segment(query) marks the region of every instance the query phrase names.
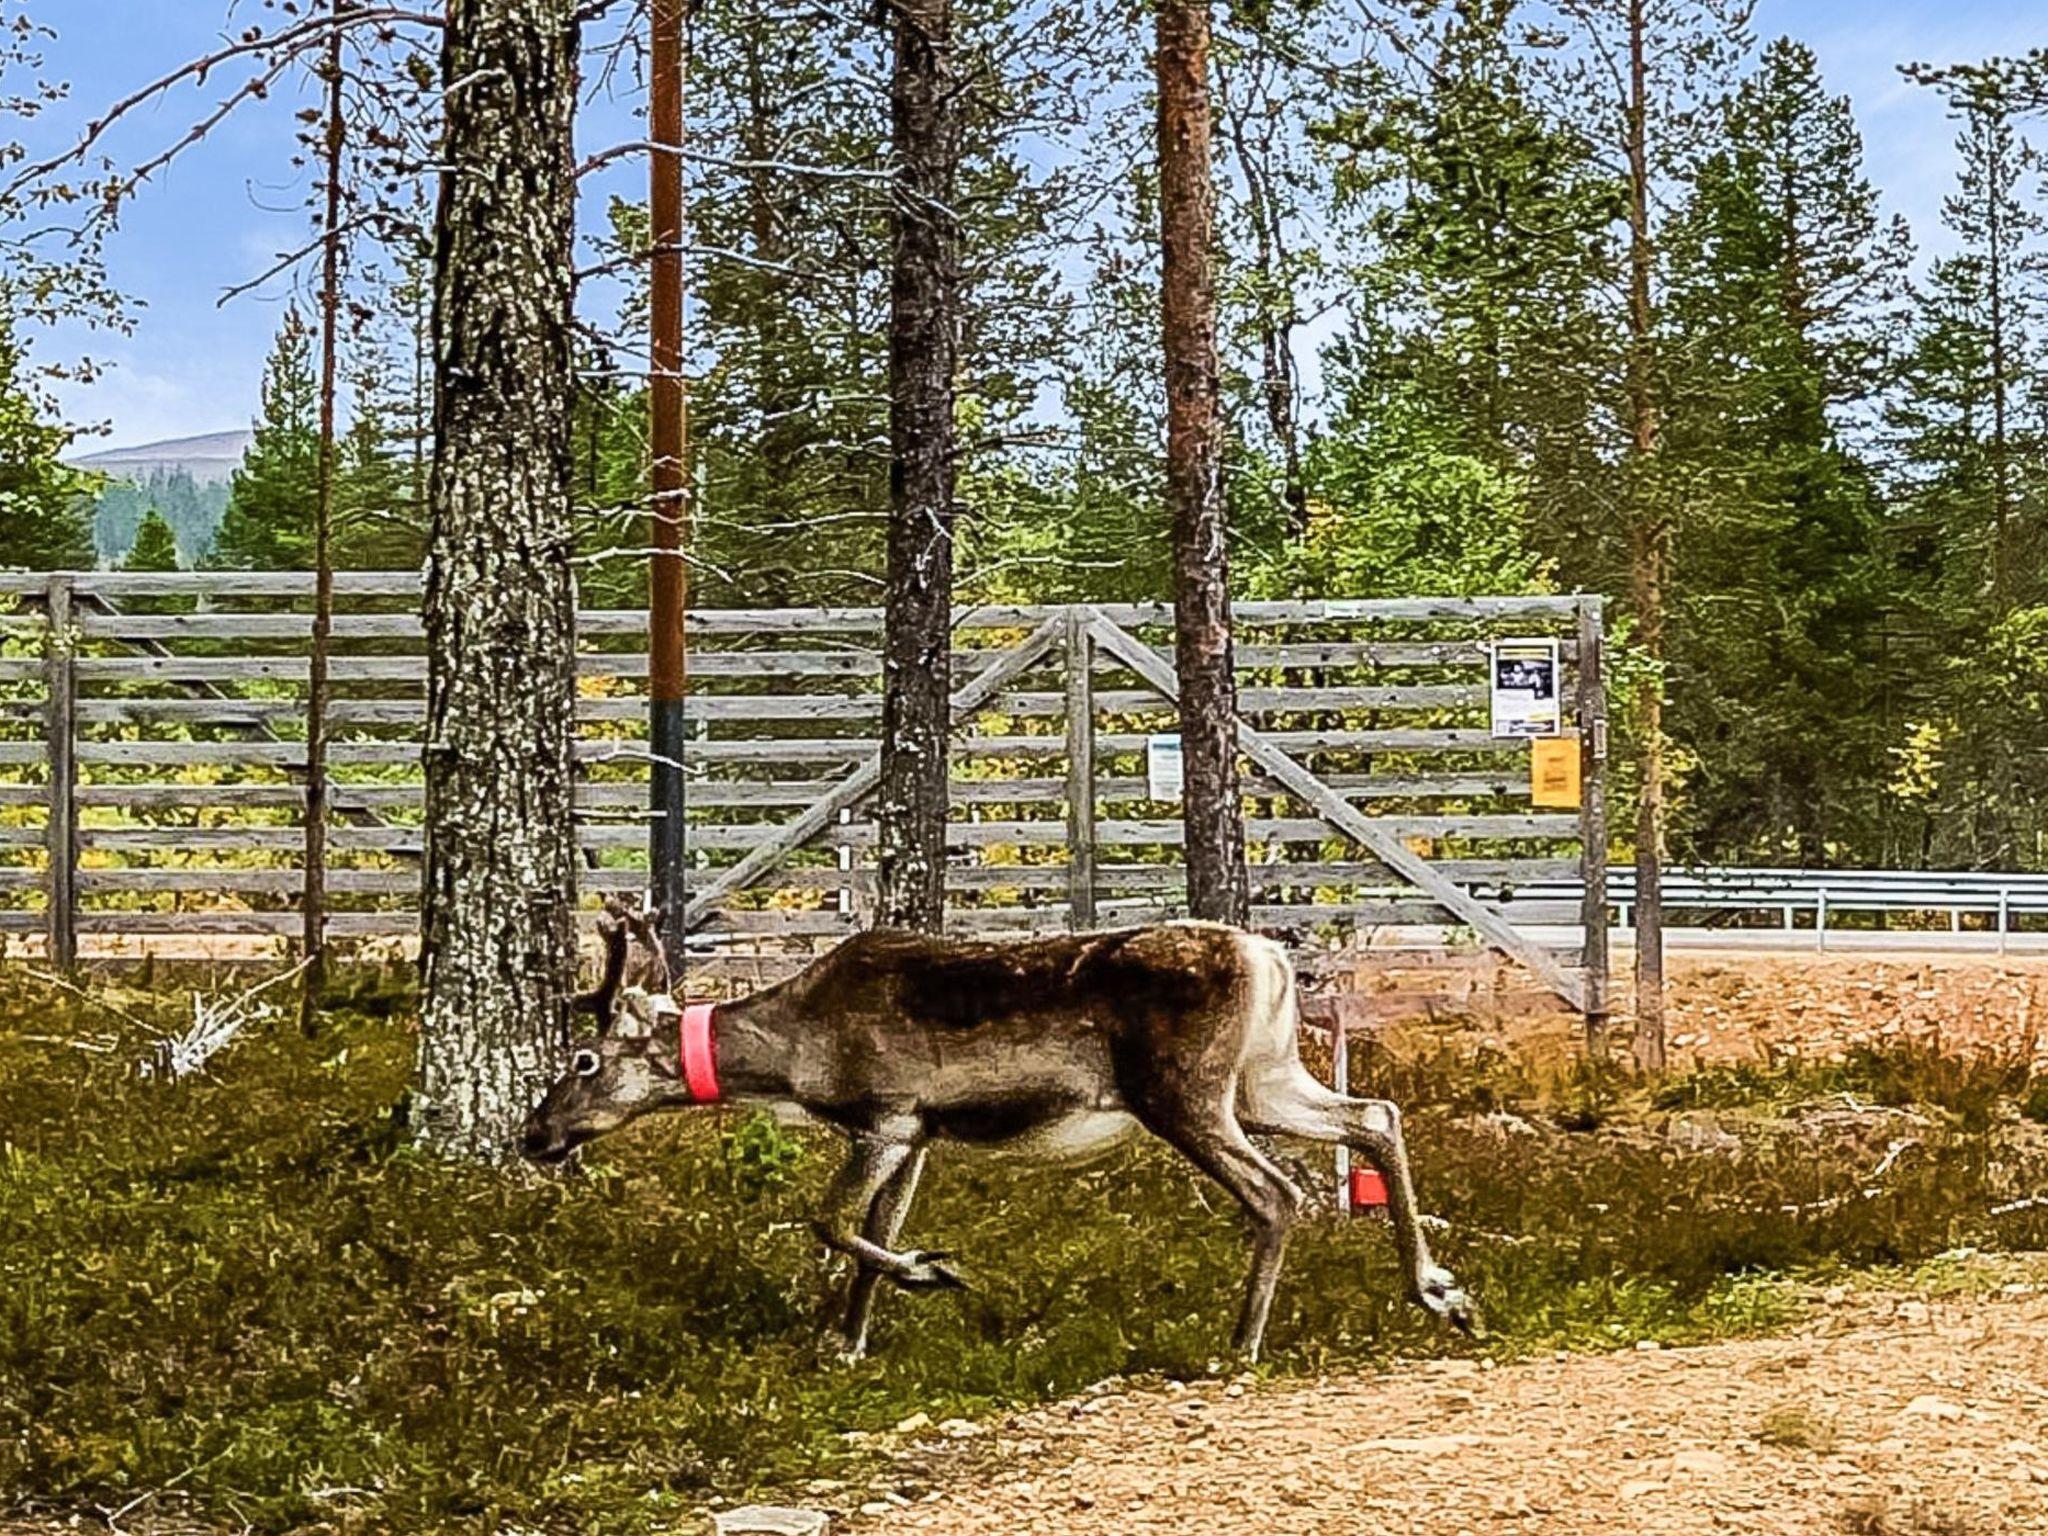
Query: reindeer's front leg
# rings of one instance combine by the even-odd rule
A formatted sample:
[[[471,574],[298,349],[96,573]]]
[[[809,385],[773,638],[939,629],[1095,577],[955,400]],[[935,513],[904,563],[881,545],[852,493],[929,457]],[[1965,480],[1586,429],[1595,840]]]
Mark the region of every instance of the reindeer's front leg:
[[[862,1236],[880,1247],[893,1250],[917,1188],[926,1154],[920,1145],[875,1196],[867,1215]],[[851,1281],[843,1325],[846,1357],[858,1358],[865,1353],[876,1289],[882,1278],[881,1271],[864,1263],[859,1265]]]
[[[920,1151],[921,1127],[904,1127],[899,1134],[889,1134],[895,1128],[854,1134],[851,1154],[831,1187],[822,1219],[815,1225],[819,1237],[829,1246],[906,1289],[961,1288],[965,1283],[944,1262],[946,1253],[914,1251],[895,1253],[870,1238],[865,1230],[884,1189]]]

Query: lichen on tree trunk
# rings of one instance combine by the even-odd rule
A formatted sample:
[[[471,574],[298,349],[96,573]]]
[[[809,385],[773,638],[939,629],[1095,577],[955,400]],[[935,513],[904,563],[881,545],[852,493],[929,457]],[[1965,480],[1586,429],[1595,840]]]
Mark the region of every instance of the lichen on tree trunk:
[[[957,84],[951,76],[951,0],[901,0],[894,8],[893,128],[896,171],[890,333],[891,419],[891,508],[886,560],[882,774],[876,808],[881,923],[936,932],[943,927],[950,720],[950,645],[955,477],[954,380],[957,322],[956,230],[952,207],[959,150]]]
[[[1158,143],[1162,232],[1162,302],[1167,421],[1167,485],[1172,514],[1175,616],[1184,776],[1183,816],[1190,912],[1199,917],[1244,924],[1249,916],[1248,870],[1238,777],[1226,511],[1221,472],[1221,423],[1213,261],[1215,196],[1211,160],[1212,113],[1209,80],[1209,0],[1160,0],[1157,10]]]
[[[427,841],[422,901],[424,994],[419,1060],[420,1134],[449,1154],[497,1160],[509,1155],[512,1131],[555,1065],[566,1036],[575,977],[575,835],[572,817],[575,621],[570,492],[572,154],[578,42],[574,0],[455,0],[444,32],[443,77],[448,83],[445,159],[436,224],[434,452],[424,618],[428,655],[426,778]]]

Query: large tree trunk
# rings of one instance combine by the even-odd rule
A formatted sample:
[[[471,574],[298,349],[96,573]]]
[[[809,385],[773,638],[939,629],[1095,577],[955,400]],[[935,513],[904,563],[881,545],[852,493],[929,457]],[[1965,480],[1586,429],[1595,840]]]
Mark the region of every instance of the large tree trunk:
[[[555,1067],[567,1034],[575,976],[576,843],[571,806],[575,610],[570,503],[572,150],[577,58],[575,0],[455,0],[444,33],[443,77],[450,85],[436,239],[434,454],[424,616],[429,658],[425,762],[427,833],[422,915],[425,992],[420,1045],[421,1134],[450,1154],[496,1159],[509,1153],[513,1129]]]
[[[1156,14],[1164,359],[1167,406],[1167,483],[1172,515],[1177,667],[1181,693],[1185,845],[1190,912],[1197,917],[1244,924],[1249,918],[1248,878],[1236,762],[1234,681],[1225,504],[1221,476],[1221,429],[1213,261],[1215,195],[1211,167],[1210,18],[1207,0],[1160,0]]]
[[[1631,598],[1638,624],[1638,643],[1650,665],[1642,670],[1637,696],[1639,793],[1636,839],[1636,1058],[1645,1070],[1660,1071],[1665,1063],[1664,977],[1661,890],[1665,830],[1662,660],[1665,652],[1665,586],[1669,533],[1655,462],[1661,436],[1654,369],[1651,282],[1654,253],[1650,231],[1645,0],[1631,0],[1629,12],[1630,92],[1626,117],[1630,204],[1630,278],[1628,312],[1627,382],[1631,420],[1630,511]]]
[[[881,923],[936,932],[943,926],[950,710],[950,644],[955,472],[956,228],[952,206],[959,148],[955,87],[950,62],[951,0],[897,0],[891,106],[896,167],[890,337],[891,407],[891,515],[887,542],[882,771],[877,812]]]

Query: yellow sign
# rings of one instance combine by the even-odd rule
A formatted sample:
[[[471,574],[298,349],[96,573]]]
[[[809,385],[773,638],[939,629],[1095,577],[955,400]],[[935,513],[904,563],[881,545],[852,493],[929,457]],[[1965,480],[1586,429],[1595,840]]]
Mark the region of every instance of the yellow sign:
[[[1580,742],[1577,736],[1538,737],[1531,741],[1531,801],[1536,807],[1577,808],[1581,803],[1581,775]]]

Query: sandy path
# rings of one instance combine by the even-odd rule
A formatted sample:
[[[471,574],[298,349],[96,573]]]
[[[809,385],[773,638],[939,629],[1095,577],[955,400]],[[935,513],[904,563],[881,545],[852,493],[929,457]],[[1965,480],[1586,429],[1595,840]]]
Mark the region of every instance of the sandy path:
[[[1279,1536],[1283,1533],[1538,1533],[1542,1536],[1704,1536],[1749,1531],[1779,1536],[1984,1536],[2048,1531],[2048,1294],[2018,1286],[2020,1294],[1983,1299],[1850,1301],[1797,1335],[1687,1349],[1533,1361],[1483,1371],[1469,1362],[1435,1362],[1371,1376],[1242,1388],[1214,1382],[1162,1393],[1104,1393],[1011,1420],[998,1434],[935,1450],[914,1502],[884,1511],[872,1503],[846,1529],[877,1535],[1060,1532],[1064,1536]]]

